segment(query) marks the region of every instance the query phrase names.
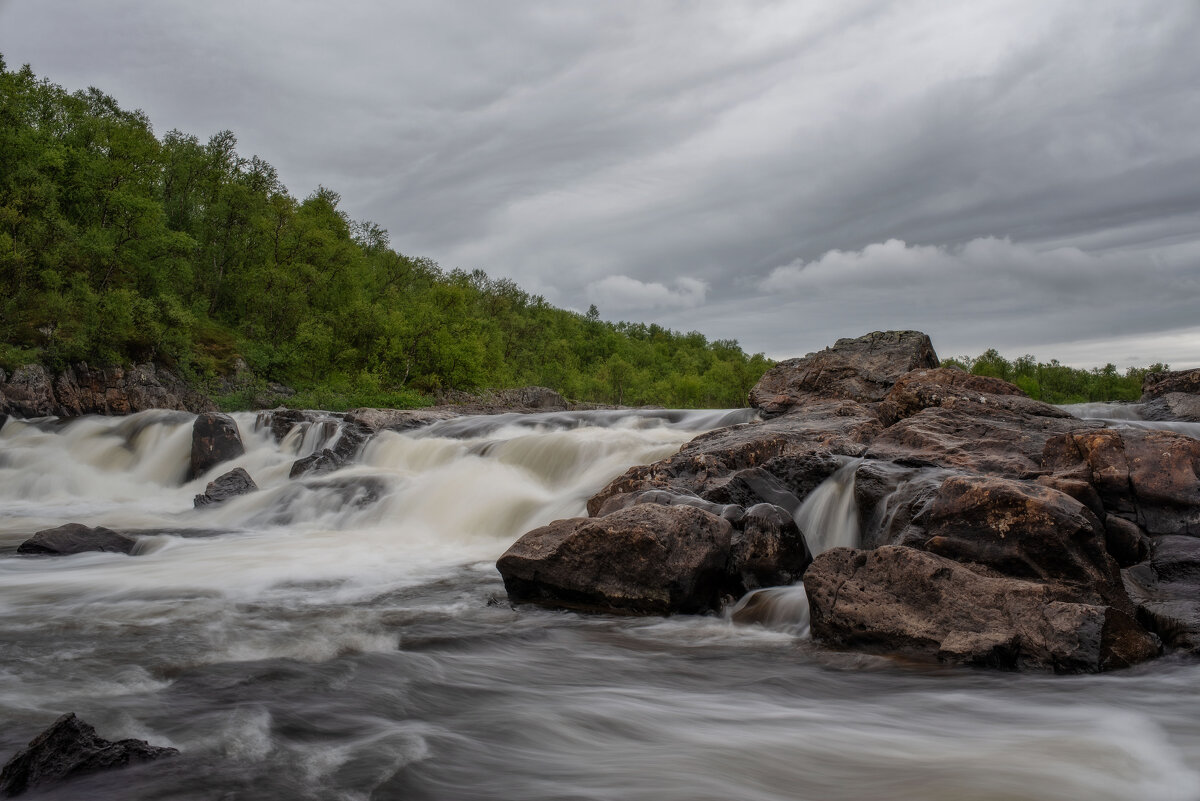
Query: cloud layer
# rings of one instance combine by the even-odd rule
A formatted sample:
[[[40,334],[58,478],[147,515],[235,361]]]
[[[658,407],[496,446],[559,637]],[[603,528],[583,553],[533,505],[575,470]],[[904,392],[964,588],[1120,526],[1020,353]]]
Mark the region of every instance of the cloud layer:
[[[782,358],[899,319],[939,332],[950,353],[988,344],[1004,349],[1082,348],[1104,362],[1107,343],[1144,341],[1153,331],[1200,362],[1200,340],[1182,330],[1181,306],[1200,306],[1192,245],[1200,240],[1200,113],[1195,78],[1200,71],[1200,5],[1191,0],[1138,4],[1117,0],[988,0],[950,5],[932,0],[777,3],[743,0],[712,4],[661,2],[586,5],[525,0],[506,3],[362,2],[335,9],[314,1],[172,3],[0,0],[0,53],[72,88],[95,84],[148,113],[161,130],[237,131],[244,149],[270,160],[299,196],[321,183],[341,191],[350,214],[388,227],[396,247],[452,267],[483,268],[575,309],[596,301],[605,317],[647,319],[724,337]]]

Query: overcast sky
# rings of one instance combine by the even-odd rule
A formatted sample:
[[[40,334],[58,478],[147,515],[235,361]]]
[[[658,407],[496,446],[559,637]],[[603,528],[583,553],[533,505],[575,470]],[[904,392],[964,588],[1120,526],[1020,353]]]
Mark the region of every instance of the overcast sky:
[[[244,155],[258,154],[276,166],[292,194],[302,197],[321,184],[342,193],[344,211],[386,227],[399,251],[512,279],[556,304],[582,311],[595,302],[604,318],[654,321],[785,358],[876,329],[915,328],[929,332],[940,355],[977,354],[987,347],[1080,365],[1167,363],[1200,367],[1200,1],[1099,0],[720,2],[523,2],[231,0],[0,0],[0,48],[11,68],[23,63],[70,90],[94,85],[148,114],[160,134],[175,128],[204,137],[231,128]]]

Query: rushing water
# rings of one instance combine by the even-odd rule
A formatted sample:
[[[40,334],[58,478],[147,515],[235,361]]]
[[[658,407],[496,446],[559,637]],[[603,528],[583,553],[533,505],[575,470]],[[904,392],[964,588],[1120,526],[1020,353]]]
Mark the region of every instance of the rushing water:
[[[821,651],[805,638],[802,626],[737,624],[722,616],[630,619],[508,608],[494,561],[523,531],[558,517],[583,514],[585,499],[628,466],[666,457],[699,431],[747,418],[723,413],[578,414],[453,420],[419,432],[379,434],[351,467],[289,481],[290,463],[324,445],[337,426],[300,426],[277,445],[250,415],[237,415],[248,453],[184,484],[191,416],[158,411],[125,418],[7,423],[0,433],[0,750],[11,754],[62,712],[75,711],[111,739],[130,736],[181,749],[178,758],[80,779],[40,797],[80,799],[864,799],[1200,799],[1200,665],[1173,657],[1118,674],[1088,677],[1025,676],[919,666]],[[137,555],[89,554],[57,558],[16,557],[15,546],[36,530],[70,521],[140,534]],[[856,520],[846,501],[854,473],[843,468],[796,512],[826,545],[842,544]],[[207,480],[234,466],[245,466],[262,490],[215,506],[191,509]],[[774,592],[797,602],[796,587]]]

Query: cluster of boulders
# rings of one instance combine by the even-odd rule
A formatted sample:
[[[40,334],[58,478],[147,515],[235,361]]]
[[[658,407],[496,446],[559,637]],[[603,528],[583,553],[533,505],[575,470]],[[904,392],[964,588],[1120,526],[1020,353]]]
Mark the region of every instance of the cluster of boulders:
[[[590,611],[654,614],[716,610],[739,592],[801,574],[811,607],[811,634],[827,646],[1010,669],[1090,672],[1122,667],[1156,656],[1165,647],[1200,652],[1200,440],[1170,431],[1107,427],[1030,398],[1010,383],[940,366],[927,335],[905,331],[877,332],[777,366],[764,375],[749,397],[766,419],[701,435],[668,459],[628,470],[588,501],[589,517],[558,521],[524,535],[497,562],[511,601]],[[822,532],[783,532],[805,498],[852,458],[855,462],[854,500],[861,536],[860,548],[832,548],[809,561],[803,543],[820,541]],[[1169,398],[1168,410],[1184,408],[1199,396],[1200,371],[1148,378],[1147,401]],[[746,520],[773,519],[767,543],[755,545],[754,571],[747,572],[744,542],[762,537]]]

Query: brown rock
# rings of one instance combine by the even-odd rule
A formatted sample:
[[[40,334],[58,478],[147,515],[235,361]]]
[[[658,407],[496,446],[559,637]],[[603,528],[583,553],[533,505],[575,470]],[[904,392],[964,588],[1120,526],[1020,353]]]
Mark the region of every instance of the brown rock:
[[[258,487],[246,470],[239,467],[222,475],[207,484],[205,492],[194,497],[194,508],[222,502],[231,498],[257,491]]]
[[[1118,567],[1107,552],[1105,529],[1095,515],[1077,500],[1057,490],[1034,483],[987,476],[952,476],[944,481],[930,507],[922,549],[964,563],[979,564],[1006,576],[1072,585],[1075,598],[1133,611],[1120,580]]]
[[[1006,669],[1049,670],[1057,672],[1093,672],[1124,667],[1157,655],[1158,643],[1128,615],[1113,607],[1077,602],[1057,588],[1033,581],[981,575],[950,559],[900,546],[886,546],[870,551],[836,548],[817,557],[804,576],[810,604],[813,637],[830,645],[878,652],[922,656],[947,661]]]
[[[1200,538],[1176,535],[1152,538],[1150,559],[1124,571],[1125,585],[1138,610],[1139,616],[1167,645],[1200,654]]]
[[[348,412],[344,415],[347,422],[360,425],[373,432],[383,430],[404,431],[422,427],[459,416],[458,412],[445,409],[416,409],[408,410],[360,408]]]
[[[1147,374],[1143,380],[1143,392],[1141,400],[1145,402],[1174,393],[1194,395],[1200,395],[1200,367],[1192,370],[1160,372]]]
[[[955,368],[917,369],[899,378],[880,405],[879,414],[885,425],[890,425],[927,408],[953,405],[963,401],[985,404],[991,407],[1023,414],[1054,417],[1069,417],[1069,414],[1051,405],[1032,400],[1016,385],[998,378],[974,375]]]
[[[873,332],[857,339],[840,339],[831,348],[799,358],[784,361],[767,371],[750,392],[750,405],[769,415],[781,414],[814,399],[846,399],[861,402],[881,401],[901,375],[915,369],[938,367],[939,361],[927,335],[914,331]]]
[[[727,571],[732,579],[731,590],[737,597],[749,590],[763,587],[793,584],[800,579],[813,559],[802,533],[789,513],[777,506],[763,502],[748,509],[739,523],[740,529],[733,533]]]
[[[1173,432],[1126,428],[1074,431],[1047,440],[1043,461],[1045,469],[1067,477],[1085,480],[1093,485],[1107,511],[1136,523],[1151,535],[1174,534],[1200,535],[1200,440]]]
[[[587,611],[627,614],[661,614],[702,612],[718,607],[731,545],[732,527],[728,521],[692,507],[642,504],[598,518],[577,518],[557,521],[523,535],[496,563],[511,601]]]

